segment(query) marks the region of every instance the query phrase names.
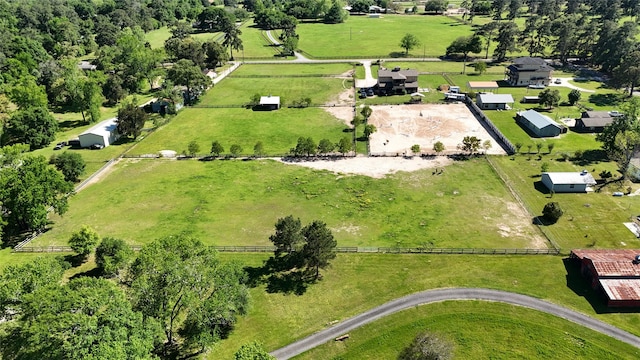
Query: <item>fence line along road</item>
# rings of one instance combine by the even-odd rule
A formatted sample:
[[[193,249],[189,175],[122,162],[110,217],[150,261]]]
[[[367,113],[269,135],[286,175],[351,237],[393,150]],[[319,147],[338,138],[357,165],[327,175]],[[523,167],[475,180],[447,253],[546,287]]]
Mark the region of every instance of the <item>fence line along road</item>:
[[[558,255],[561,253],[556,249],[499,249],[477,248],[410,248],[388,247],[336,247],[336,253],[367,253],[390,254],[458,254],[481,255]],[[270,253],[274,251],[276,247],[270,246],[212,246],[212,248],[220,252],[262,253]],[[28,246],[21,247],[15,246],[12,252],[38,253],[47,252],[73,252],[70,246],[44,246],[40,247]],[[139,251],[143,246],[135,245],[130,247],[135,251]]]

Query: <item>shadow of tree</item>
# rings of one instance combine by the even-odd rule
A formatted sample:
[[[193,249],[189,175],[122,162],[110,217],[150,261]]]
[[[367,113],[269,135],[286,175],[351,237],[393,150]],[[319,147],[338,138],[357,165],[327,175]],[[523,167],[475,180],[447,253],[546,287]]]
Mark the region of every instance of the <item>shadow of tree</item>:
[[[313,273],[303,268],[297,268],[298,262],[295,257],[271,257],[263,262],[263,266],[259,267],[245,267],[244,269],[248,275],[247,285],[251,287],[256,287],[265,284],[267,293],[280,293],[302,295],[306,292],[308,285],[317,281]]]
[[[609,94],[593,94],[589,96],[589,101],[597,106],[612,106],[619,105],[623,99],[623,95],[618,94],[607,93]]]
[[[606,162],[610,161],[605,151],[601,149],[595,149],[589,150],[584,151],[581,157],[577,159],[571,159],[572,163],[579,166],[587,166],[601,162]]]

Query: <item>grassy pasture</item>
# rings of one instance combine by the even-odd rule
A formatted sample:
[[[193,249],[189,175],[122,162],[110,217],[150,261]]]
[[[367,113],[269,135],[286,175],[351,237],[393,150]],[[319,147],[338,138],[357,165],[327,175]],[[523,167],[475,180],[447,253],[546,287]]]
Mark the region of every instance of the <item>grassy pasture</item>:
[[[133,244],[144,244],[161,236],[190,230],[206,243],[214,245],[270,245],[268,239],[277,218],[292,214],[307,222],[317,219],[323,220],[332,228],[340,246],[417,246],[428,243],[436,247],[524,248],[533,246],[530,242],[537,230],[526,220],[508,215],[515,203],[484,158],[450,164],[442,175],[433,176],[431,169],[410,173],[399,173],[379,180],[363,176],[346,176],[270,161],[214,161],[210,162],[161,160],[127,161],[119,164],[109,176],[102,179],[99,186],[90,186],[70,199],[70,209],[62,218],[52,215],[53,229],[34,241],[34,246],[66,244],[69,235],[83,223],[93,227],[102,235],[122,238]],[[467,209],[482,209],[480,214],[471,215]],[[508,236],[504,235],[505,226],[512,228]]]
[[[460,302],[448,301],[443,303],[431,304],[412,308],[390,316],[351,332],[348,340],[341,342],[330,341],[294,359],[396,359],[402,349],[410,344],[416,334],[426,330],[437,333],[451,340],[454,345],[455,358],[464,359],[511,359],[515,358],[576,359],[636,359],[640,353],[637,348],[560,318],[537,311],[510,305],[478,301],[468,301]]]
[[[611,192],[620,190],[612,185],[599,193],[555,193],[551,199],[546,189],[540,182],[540,164],[546,161],[549,165],[549,171],[579,171],[585,168],[592,173],[597,180],[600,171],[607,170],[615,174],[616,165],[611,162],[567,162],[555,160],[557,154],[554,149],[555,154],[543,156],[543,160],[538,161],[535,154],[531,157],[524,155],[515,156],[515,161],[508,157],[496,157],[492,160],[506,176],[513,187],[532,212],[541,214],[543,208],[546,203],[552,201],[558,202],[565,213],[556,224],[545,227],[545,231],[567,252],[572,249],[589,247],[602,248],[640,248],[640,241],[621,223],[630,221],[631,217],[637,215],[637,210],[640,205],[640,199],[636,197],[612,197]]]
[[[327,63],[305,64],[284,63],[280,64],[245,64],[241,66],[230,75],[230,77],[241,76],[272,76],[276,77],[295,75],[319,75],[323,76],[332,75],[342,75],[353,69],[352,65],[345,63]],[[278,79],[270,79],[274,81]]]
[[[182,111],[167,125],[151,134],[130,151],[131,154],[154,154],[161,150],[169,149],[180,152],[186,149],[189,142],[195,140],[200,146],[202,155],[209,153],[212,141],[219,140],[227,152],[232,144],[239,144],[244,149],[243,154],[252,155],[254,145],[259,141],[263,142],[265,154],[286,154],[296,143],[298,138],[312,136],[317,142],[324,138],[337,142],[345,135],[352,136],[343,132],[347,127],[344,123],[320,108],[292,109],[285,108],[274,112],[262,111],[254,111],[242,108],[224,108],[220,109],[200,108],[190,108]]]
[[[419,56],[424,54],[428,57],[434,57],[443,55],[448,45],[457,37],[471,35],[472,31],[471,27],[443,16],[415,16],[393,15],[387,14],[378,19],[370,18],[366,16],[350,16],[345,23],[338,24],[302,23],[298,25],[297,31],[300,36],[299,48],[314,57],[330,57],[334,58],[347,57],[399,57],[404,56],[404,50],[399,45],[401,38],[407,33],[413,33],[424,44],[410,51],[410,55]]]
[[[352,80],[322,77],[264,78],[237,78],[232,75],[207,92],[202,98],[199,104],[203,106],[214,105],[233,105],[237,106],[247,104],[254,94],[281,96],[281,101],[285,106],[295,100],[307,97],[311,98],[313,104],[323,104],[329,101],[340,92],[352,87]]]
[[[640,335],[637,325],[640,314],[631,312],[608,312],[603,306],[603,302],[588,286],[576,267],[571,267],[568,274],[561,257],[547,256],[398,256],[370,255],[338,255],[329,269],[325,270],[323,280],[311,286],[304,295],[267,293],[262,285],[251,290],[254,305],[247,316],[241,319],[233,333],[209,355],[208,359],[231,359],[233,353],[243,344],[256,339],[263,342],[268,350],[273,350],[327,327],[334,321],[340,321],[395,298],[426,289],[463,286],[499,289],[530,295],[568,307]],[[532,311],[504,305],[466,302],[419,307],[352,333],[353,337],[344,344],[351,346],[352,339],[357,346],[351,354],[333,353],[332,344],[324,349],[336,358],[352,357],[365,346],[371,347],[364,353],[371,354],[377,350],[386,353],[391,342],[404,346],[406,340],[396,340],[398,336],[412,337],[415,333],[403,333],[404,328],[428,323],[455,334],[462,342],[458,346],[473,354],[481,354],[485,351],[506,351],[505,346],[540,341],[545,355],[557,335],[562,337],[554,341],[564,344],[573,337],[584,340],[585,350],[598,355],[610,349],[603,344],[611,340],[567,322]],[[249,254],[220,254],[225,260],[235,259],[250,266],[260,266],[269,255]],[[536,358],[535,345],[522,345],[524,358]],[[498,340],[492,345],[494,334],[505,334],[511,330],[515,331],[504,340]],[[618,352],[625,358],[632,354],[627,346]],[[324,358],[317,351],[304,358]],[[486,358],[481,355],[460,358]],[[392,327],[397,323],[401,325],[399,331]],[[574,346],[565,351],[579,351]],[[380,356],[376,358],[396,358],[393,356]],[[410,322],[406,326],[402,319],[406,319]],[[507,354],[500,358],[514,358]]]

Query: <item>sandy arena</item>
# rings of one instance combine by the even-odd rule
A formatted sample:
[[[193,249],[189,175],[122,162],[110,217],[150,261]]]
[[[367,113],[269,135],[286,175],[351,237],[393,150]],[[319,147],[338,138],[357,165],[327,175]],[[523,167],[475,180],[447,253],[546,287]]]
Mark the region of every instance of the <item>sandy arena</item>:
[[[375,125],[378,130],[370,136],[370,150],[372,154],[411,154],[410,148],[415,144],[420,145],[423,153],[433,153],[433,144],[439,141],[443,143],[445,147],[443,154],[458,153],[457,147],[462,141],[465,136],[475,136],[483,142],[487,140],[492,141],[488,154],[505,154],[504,150],[488,133],[480,123],[464,104],[425,104],[423,105],[403,105],[371,106],[372,112],[369,123]]]

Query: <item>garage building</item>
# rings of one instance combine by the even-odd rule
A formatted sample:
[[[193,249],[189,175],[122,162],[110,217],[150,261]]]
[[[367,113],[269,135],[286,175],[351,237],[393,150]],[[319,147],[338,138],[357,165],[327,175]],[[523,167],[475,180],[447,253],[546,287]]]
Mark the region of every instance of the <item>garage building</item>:
[[[596,182],[592,175],[585,170],[581,172],[546,172],[542,173],[542,183],[551,191],[558,193],[562,193],[573,192],[571,193],[586,192],[592,189],[589,188],[597,183]]]
[[[106,147],[115,142],[120,136],[117,132],[117,118],[110,118],[112,119],[105,120],[97,124],[79,135],[80,147],[85,148],[92,146],[90,145],[99,144]]]
[[[566,127],[560,125],[548,117],[539,113],[534,110],[528,110],[526,111],[518,112],[516,116],[516,121],[531,131],[536,137],[553,137],[558,135],[567,131]]]

